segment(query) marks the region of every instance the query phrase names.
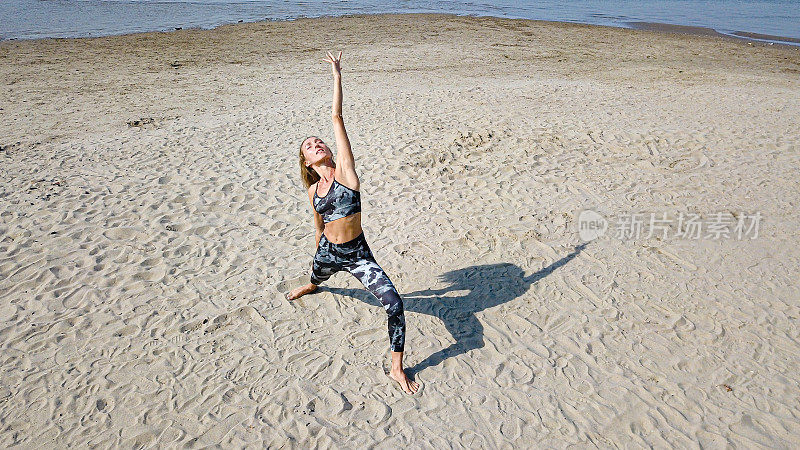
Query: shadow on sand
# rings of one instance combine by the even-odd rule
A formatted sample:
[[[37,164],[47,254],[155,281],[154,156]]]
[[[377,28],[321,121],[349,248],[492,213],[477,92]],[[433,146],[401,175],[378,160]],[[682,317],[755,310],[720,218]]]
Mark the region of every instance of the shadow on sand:
[[[402,294],[404,310],[431,315],[442,320],[446,328],[456,341],[447,348],[437,351],[414,366],[406,368],[406,372],[409,377],[429,367],[436,366],[449,357],[453,357],[484,346],[483,327],[475,315],[478,312],[510,301],[524,294],[534,283],[548,275],[574,258],[587,246],[586,242],[575,247],[573,252],[550,265],[526,277],[523,270],[515,264],[505,263],[472,266],[448,272],[439,277],[442,282],[449,283],[447,287],[440,289],[428,289]],[[352,289],[325,287],[326,291],[352,297],[382,308],[377,299],[363,289]]]

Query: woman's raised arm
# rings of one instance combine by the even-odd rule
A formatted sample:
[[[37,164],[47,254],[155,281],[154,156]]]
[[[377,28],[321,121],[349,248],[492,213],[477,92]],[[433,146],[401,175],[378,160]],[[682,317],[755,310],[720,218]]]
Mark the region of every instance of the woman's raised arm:
[[[342,101],[341,68],[340,64],[341,58],[341,50],[336,58],[329,51],[326,61],[331,64],[334,81],[334,86],[332,108],[332,115],[337,151],[336,164],[337,162],[337,171],[351,184],[355,184],[354,189],[358,189],[358,178],[355,172],[355,164],[349,141],[342,117]]]

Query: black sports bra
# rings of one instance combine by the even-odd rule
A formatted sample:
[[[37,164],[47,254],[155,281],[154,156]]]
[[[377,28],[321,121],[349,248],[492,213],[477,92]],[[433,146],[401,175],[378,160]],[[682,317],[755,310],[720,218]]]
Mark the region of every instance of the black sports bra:
[[[314,209],[322,216],[324,224],[356,213],[361,212],[360,192],[347,187],[338,182],[335,178],[327,194],[323,197],[319,197],[317,192],[318,184],[315,193],[313,201]]]

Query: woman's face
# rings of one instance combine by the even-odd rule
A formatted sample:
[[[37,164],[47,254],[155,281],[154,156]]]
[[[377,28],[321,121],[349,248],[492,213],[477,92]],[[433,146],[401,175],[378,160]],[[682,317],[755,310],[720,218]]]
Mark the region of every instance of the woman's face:
[[[310,166],[327,158],[332,158],[333,154],[329,147],[320,139],[317,137],[311,136],[303,142],[302,149],[304,153],[306,166]]]

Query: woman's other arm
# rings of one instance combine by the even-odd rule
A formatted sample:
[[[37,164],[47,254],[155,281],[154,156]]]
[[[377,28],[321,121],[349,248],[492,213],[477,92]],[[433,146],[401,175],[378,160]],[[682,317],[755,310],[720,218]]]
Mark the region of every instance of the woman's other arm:
[[[316,248],[318,248],[321,237],[324,231],[324,223],[321,216],[314,208],[313,201],[313,197],[314,189],[317,185],[312,185],[312,188],[309,188],[308,193],[310,202],[311,202],[314,219],[315,233]]]

